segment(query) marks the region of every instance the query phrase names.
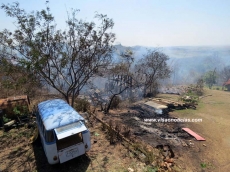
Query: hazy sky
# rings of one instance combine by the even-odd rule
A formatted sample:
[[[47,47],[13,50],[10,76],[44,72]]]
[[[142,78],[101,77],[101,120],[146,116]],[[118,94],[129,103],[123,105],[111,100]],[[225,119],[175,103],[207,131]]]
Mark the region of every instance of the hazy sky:
[[[59,28],[65,28],[65,21],[67,17],[66,9],[69,10],[72,8],[76,9],[80,9],[79,18],[89,21],[95,20],[94,19],[95,12],[106,14],[115,21],[115,25],[113,31],[116,35],[116,43],[120,43],[127,46],[141,45],[144,46],[191,46],[225,45],[230,45],[230,0],[65,0],[50,0],[50,7]],[[18,0],[20,6],[28,11],[45,9],[45,1],[41,0]],[[0,8],[0,30],[6,28],[11,29],[14,25],[12,24],[13,20],[5,15],[4,11]],[[0,0],[0,4],[15,2],[15,0]]]

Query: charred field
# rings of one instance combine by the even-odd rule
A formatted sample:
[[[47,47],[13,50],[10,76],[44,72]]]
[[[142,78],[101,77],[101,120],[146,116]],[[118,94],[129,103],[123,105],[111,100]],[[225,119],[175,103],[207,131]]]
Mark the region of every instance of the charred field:
[[[216,171],[220,170],[225,171],[229,169],[228,157],[229,147],[229,139],[227,135],[229,127],[228,123],[230,119],[228,114],[229,92],[217,90],[213,90],[205,89],[205,95],[210,95],[201,99],[196,109],[168,110],[160,114],[148,110],[143,105],[148,99],[115,109],[111,109],[108,114],[104,114],[99,107],[95,109],[91,109],[91,113],[82,113],[86,120],[91,134],[91,140],[92,148],[87,154],[62,164],[52,165],[48,164],[42,145],[39,138],[32,144],[29,143],[35,128],[28,128],[28,125],[16,127],[8,131],[0,130],[0,146],[1,150],[0,155],[1,164],[0,167],[1,171],[36,171],[40,172],[47,171],[129,171],[130,169],[136,171],[147,171],[151,170],[160,171]],[[201,118],[203,122],[197,123],[173,122],[149,122],[150,118],[159,120],[166,119],[175,119],[177,118]],[[198,141],[192,136],[182,130],[183,127],[187,127],[204,137],[207,141]],[[164,94],[160,94],[157,98],[176,100],[178,95]],[[110,128],[111,127],[117,132],[113,132]],[[119,132],[124,138],[124,139],[118,135]]]

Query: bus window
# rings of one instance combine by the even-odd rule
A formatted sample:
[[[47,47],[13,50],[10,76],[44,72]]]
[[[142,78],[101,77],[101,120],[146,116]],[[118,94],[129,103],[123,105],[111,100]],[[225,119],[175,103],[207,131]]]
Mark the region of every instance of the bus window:
[[[37,112],[37,117],[38,125],[40,121],[39,118],[40,117],[38,113]]]
[[[40,124],[43,135],[43,137],[45,133],[44,132],[44,125],[42,125]]]
[[[40,127],[41,125],[42,121],[41,123],[41,119],[40,114],[38,120]]]
[[[46,142],[53,142],[54,141],[54,137],[53,130],[49,130],[51,131],[45,131],[45,138]]]

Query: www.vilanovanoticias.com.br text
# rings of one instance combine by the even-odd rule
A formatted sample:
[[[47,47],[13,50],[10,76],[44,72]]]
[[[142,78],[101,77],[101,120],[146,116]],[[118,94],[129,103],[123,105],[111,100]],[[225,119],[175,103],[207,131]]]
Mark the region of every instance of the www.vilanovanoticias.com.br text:
[[[188,118],[159,118],[155,119],[144,119],[144,122],[202,122],[202,119],[198,118],[199,119],[195,118],[192,119]]]

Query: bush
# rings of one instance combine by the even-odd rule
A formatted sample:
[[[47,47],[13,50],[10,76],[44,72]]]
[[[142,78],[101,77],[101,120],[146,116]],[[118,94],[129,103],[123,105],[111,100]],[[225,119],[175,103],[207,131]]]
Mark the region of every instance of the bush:
[[[199,96],[195,93],[197,92],[194,93],[193,91],[189,90],[179,98],[179,100],[185,102],[185,103],[189,103],[194,105],[198,103],[199,100]]]
[[[150,93],[150,92],[146,94],[146,97],[149,98],[154,97],[154,93]]]
[[[118,108],[120,103],[121,103],[121,98],[119,96],[115,96],[112,101],[111,104],[111,109]]]
[[[6,123],[10,121],[11,120],[4,115],[3,118],[3,123]]]
[[[78,99],[75,101],[75,105],[74,106],[77,111],[80,111],[85,112],[89,110],[90,108],[90,103],[85,99]]]

